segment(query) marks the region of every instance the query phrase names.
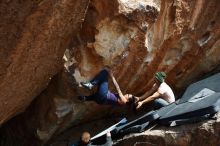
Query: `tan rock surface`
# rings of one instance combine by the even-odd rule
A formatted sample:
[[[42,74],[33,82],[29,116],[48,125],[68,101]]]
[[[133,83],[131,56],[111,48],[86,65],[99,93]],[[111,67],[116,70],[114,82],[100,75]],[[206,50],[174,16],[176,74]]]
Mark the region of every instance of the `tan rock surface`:
[[[36,132],[40,139],[46,141],[53,135],[59,133],[68,127],[74,125],[107,115],[115,112],[112,108],[89,103],[81,103],[77,100],[77,96],[81,94],[89,94],[85,91],[78,87],[79,81],[86,81],[90,79],[102,69],[106,65],[111,66],[123,92],[132,93],[136,95],[140,95],[151,87],[153,83],[152,79],[156,71],[162,70],[166,72],[168,76],[167,81],[174,90],[177,95],[187,86],[196,79],[206,74],[215,69],[219,66],[220,56],[220,45],[219,41],[220,31],[220,17],[218,16],[220,9],[220,4],[218,0],[207,1],[199,0],[162,0],[91,0],[84,20],[84,14],[88,1],[48,1],[25,2],[19,3],[10,1],[1,2],[0,7],[2,22],[1,20],[0,40],[5,43],[1,44],[0,61],[1,66],[0,71],[0,98],[1,102],[0,111],[0,122],[4,122],[19,112],[23,111],[36,96],[40,94],[43,89],[47,88],[38,98],[35,105],[37,122],[39,122]],[[65,62],[63,72],[59,73],[50,83],[50,78],[58,72],[62,64],[61,60],[65,49],[66,49],[64,57]],[[82,28],[78,25],[83,21]],[[67,71],[71,72],[71,77]]]
[[[138,1],[133,0],[97,1],[93,0],[89,7],[83,27],[82,31],[78,36],[75,44],[70,52],[73,54],[70,60],[75,60],[74,66],[75,70],[75,77],[77,81],[87,80],[92,78],[104,65],[108,65],[112,66],[114,73],[124,92],[130,92],[138,95],[149,89],[152,85],[152,79],[155,72],[159,70],[163,70],[168,74],[168,78],[167,82],[175,89],[181,89],[186,86],[196,78],[210,71],[219,65],[219,44],[218,40],[219,36],[219,27],[218,22],[220,21],[217,15],[219,12],[219,3],[216,1],[191,1],[183,0],[169,1],[171,0],[161,1],[161,6],[159,1],[152,1],[148,0]]]
[[[40,94],[40,92],[46,88],[52,76],[56,74],[62,67],[62,57],[65,50],[71,40],[71,36],[80,28],[80,24],[83,20],[88,3],[88,0],[83,0],[71,1],[67,0],[59,1],[48,0],[44,1],[0,1],[0,19],[1,17],[0,28],[0,71],[0,125],[10,118],[24,110],[36,96]]]
[[[136,64],[141,64],[144,56],[147,50],[144,46],[145,30],[137,23],[136,25],[136,16],[140,16],[144,18],[142,22],[149,24],[153,23],[156,19],[156,17],[159,13],[158,5],[154,8],[152,1],[148,7],[150,9],[140,9],[134,8],[130,11],[129,7],[123,10],[119,11],[118,8],[123,5],[122,1],[117,1],[95,0],[90,3],[86,17],[81,31],[74,39],[72,49],[67,49],[64,56],[66,70],[70,72],[70,74],[65,72],[61,73],[50,85],[46,91],[39,98],[39,106],[49,102],[47,98],[49,96],[51,102],[43,108],[35,107],[39,108],[40,126],[38,127],[37,134],[41,140],[46,141],[54,134],[56,135],[71,125],[73,126],[78,124],[87,122],[91,120],[114,115],[110,113],[124,113],[126,109],[113,108],[110,106],[101,106],[94,103],[83,103],[77,100],[77,95],[90,94],[78,86],[79,82],[89,80],[99,72],[103,67],[105,65],[115,66],[114,71],[116,76],[118,76],[121,70],[121,77],[129,68],[133,71],[128,71],[126,77],[131,77],[135,70]],[[125,81],[120,80],[120,85],[128,84],[130,80],[123,80]],[[141,4],[145,7],[148,3]],[[121,86],[124,91],[126,86]],[[150,13],[144,17],[142,15]],[[126,15],[129,14],[129,19]],[[136,55],[139,58],[135,59]],[[64,104],[62,104],[58,102],[63,102]],[[59,114],[65,116],[59,116]]]
[[[88,103],[80,103],[77,99],[76,95],[89,94],[79,88],[78,83],[82,81],[86,81],[92,78],[106,65],[111,66],[123,92],[132,93],[136,95],[140,95],[151,87],[153,83],[152,80],[155,72],[159,70],[165,71],[168,75],[168,82],[175,91],[177,93],[198,77],[216,68],[219,64],[219,49],[218,47],[219,27],[218,23],[220,19],[217,15],[219,11],[219,4],[216,0],[207,2],[179,0],[173,1],[169,0],[163,1],[157,1],[143,0],[139,1],[129,0],[114,0],[110,1],[100,0],[91,0],[81,32],[74,38],[72,49],[68,49],[64,55],[65,63],[65,68],[71,72],[73,77],[68,76],[64,72],[59,78],[59,82],[55,83],[57,93],[50,91],[50,95],[55,101],[58,96],[72,103],[72,112],[70,109],[68,116],[60,118],[56,115],[53,120],[43,120],[42,125],[39,130],[44,133],[55,133],[64,130],[69,125],[75,125],[80,122],[88,121],[106,115],[108,111],[114,112],[114,108]],[[47,112],[51,115],[59,111],[55,103],[51,105],[51,112]],[[210,10],[216,8],[214,12],[210,16]],[[43,125],[53,125],[52,128]],[[43,97],[41,102],[45,102]],[[54,127],[58,130],[55,132]],[[208,55],[212,53],[212,57]],[[50,137],[50,136],[44,138],[46,139]]]

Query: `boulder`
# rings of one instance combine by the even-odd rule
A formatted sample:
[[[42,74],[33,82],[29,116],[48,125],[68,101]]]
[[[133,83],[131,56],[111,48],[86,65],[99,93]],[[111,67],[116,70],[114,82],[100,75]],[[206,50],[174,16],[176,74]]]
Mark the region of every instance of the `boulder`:
[[[0,40],[1,40],[0,51],[0,122],[1,124],[26,109],[33,99],[36,99],[32,107],[27,109],[35,109],[34,114],[30,118],[34,117],[36,124],[34,133],[44,142],[48,141],[52,136],[57,134],[72,126],[119,113],[127,113],[127,111],[121,110],[107,106],[101,106],[94,103],[82,103],[76,99],[78,95],[89,94],[88,92],[79,87],[79,82],[91,80],[105,65],[110,66],[121,88],[123,93],[131,93],[138,96],[149,90],[153,84],[154,73],[161,70],[167,73],[168,77],[166,81],[173,89],[178,96],[190,83],[207,74],[211,71],[219,69],[220,53],[219,29],[220,17],[218,16],[220,9],[220,4],[218,0],[207,1],[195,0],[137,0],[83,0],[71,1],[67,0],[55,1],[50,0],[38,1],[11,1],[9,0],[0,2],[1,19]],[[110,89],[115,91],[111,84]]]
[[[153,84],[154,72],[162,70],[167,73],[168,78],[166,82],[172,87],[177,96],[184,91],[183,89],[198,78],[217,68],[220,59],[219,54],[218,43],[219,27],[218,23],[220,19],[217,15],[220,10],[216,9],[220,6],[217,1],[208,1],[204,2],[196,1],[178,0],[174,1],[170,0],[161,1],[145,0],[138,1],[132,0],[113,0],[109,1],[103,0],[91,0],[81,30],[74,38],[72,42],[72,48],[67,49],[64,54],[65,66],[64,71],[60,74],[56,83],[51,84],[53,91],[49,86],[47,91],[48,95],[43,95],[41,103],[47,103],[46,97],[49,95],[51,100],[48,114],[53,116],[44,117],[41,128],[38,130],[47,133],[54,133],[54,125],[58,131],[62,131],[70,125],[77,125],[78,123],[92,120],[106,116],[108,110],[110,113],[121,112],[120,110],[114,110],[113,108],[90,103],[81,103],[77,100],[77,96],[89,94],[88,92],[79,88],[79,82],[91,80],[105,65],[110,66],[121,88],[123,93],[131,93],[138,96],[149,90]],[[64,117],[58,117],[55,113],[59,112],[57,98],[62,98],[68,107]],[[41,108],[39,115],[46,113]],[[42,125],[53,125],[52,128]],[[111,90],[115,91],[114,87],[110,86]],[[214,12],[212,10],[214,6],[216,8]],[[100,108],[103,113],[100,115]],[[46,119],[53,117],[53,120]]]
[[[71,1],[67,0],[57,1],[50,0],[42,1],[12,1],[8,0],[0,2],[0,19],[1,17],[0,28],[0,71],[0,125],[19,113],[24,111],[35,97],[39,95],[47,86],[53,76],[59,72],[62,68],[63,63],[62,61],[62,57],[71,40],[71,36],[78,31],[80,25],[83,21],[88,4],[88,0],[83,0]]]

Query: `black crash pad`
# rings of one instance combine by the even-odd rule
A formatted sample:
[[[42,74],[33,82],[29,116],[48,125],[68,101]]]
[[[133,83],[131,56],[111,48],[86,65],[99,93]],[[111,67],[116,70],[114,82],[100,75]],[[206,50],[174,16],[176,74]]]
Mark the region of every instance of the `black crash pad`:
[[[187,101],[192,97],[199,93],[199,92],[205,88],[206,88],[215,92],[220,92],[220,73],[218,73],[214,75],[207,78],[194,83],[189,86],[188,87],[181,98],[180,97],[179,103],[182,103]]]
[[[203,116],[209,114],[213,114],[219,111],[220,109],[220,93],[214,93],[214,94],[196,99],[193,99],[183,103],[179,104],[173,104],[173,110],[171,106],[171,105],[160,110],[158,110],[158,113],[162,112],[160,111],[163,111],[164,115],[162,113],[160,116],[159,120],[161,124],[169,124],[173,121],[180,119],[190,119],[190,118]],[[168,113],[165,113],[166,112]]]

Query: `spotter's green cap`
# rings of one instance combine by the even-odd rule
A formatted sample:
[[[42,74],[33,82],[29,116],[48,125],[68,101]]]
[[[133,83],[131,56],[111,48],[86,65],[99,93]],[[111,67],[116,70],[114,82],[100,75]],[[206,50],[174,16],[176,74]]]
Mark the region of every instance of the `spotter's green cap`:
[[[166,73],[164,72],[159,72],[155,73],[155,75],[156,79],[162,83],[166,77]]]

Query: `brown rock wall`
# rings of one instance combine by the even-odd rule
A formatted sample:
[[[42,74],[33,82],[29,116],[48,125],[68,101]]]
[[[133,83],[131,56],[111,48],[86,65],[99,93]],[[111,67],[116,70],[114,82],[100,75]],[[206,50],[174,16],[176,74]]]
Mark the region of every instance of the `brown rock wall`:
[[[0,44],[0,62],[1,66],[0,71],[0,123],[2,123],[25,109],[36,96],[40,94],[43,89],[48,88],[39,96],[36,105],[38,123],[37,134],[41,140],[47,141],[53,135],[62,131],[71,125],[75,125],[81,122],[85,122],[106,115],[110,115],[115,112],[111,107],[101,106],[89,103],[82,103],[77,100],[77,96],[83,94],[90,94],[78,86],[79,82],[88,80],[95,76],[105,65],[111,66],[114,74],[123,92],[132,93],[136,95],[140,95],[149,89],[153,83],[153,77],[155,72],[161,70],[165,71],[168,75],[167,81],[174,90],[177,95],[190,83],[219,66],[220,57],[219,45],[220,29],[220,17],[218,17],[220,6],[218,0],[207,1],[199,0],[155,0],[91,0],[86,14],[88,0],[78,1],[71,1],[67,0],[53,1],[48,0],[44,1],[2,1],[0,5],[1,18],[0,39],[5,43]],[[51,79],[58,71],[62,72],[47,86]],[[61,59],[66,48],[64,58],[65,62],[63,72]]]
[[[16,114],[23,111],[30,103],[42,90],[46,88],[51,77],[59,71],[62,67],[62,57],[65,50],[67,48],[73,34],[80,27],[80,23],[83,21],[88,2],[87,0],[79,1],[56,1],[49,0],[45,1],[1,1],[0,7],[1,11],[1,43],[1,56],[0,61],[1,65],[0,74],[1,72],[0,81],[0,104],[0,125]]]
[[[208,2],[180,0],[173,1],[169,0],[163,1],[133,1],[135,0],[126,1],[122,0],[118,1],[100,1],[93,0],[90,4],[81,30],[72,43],[72,48],[67,50],[64,56],[65,61],[65,68],[70,71],[73,77],[63,73],[59,80],[55,93],[52,89],[50,96],[53,96],[53,100],[58,99],[57,94],[68,103],[72,103],[72,110],[68,110],[68,115],[59,118],[56,114],[56,120],[44,120],[41,125],[52,125],[55,127],[43,126],[39,127],[38,131],[46,134],[45,139],[49,138],[48,133],[58,133],[68,127],[68,125],[75,125],[80,122],[83,122],[98,118],[102,116],[108,116],[107,111],[115,113],[114,108],[88,103],[80,103],[77,99],[77,95],[89,94],[77,86],[79,82],[89,80],[102,69],[105,64],[111,66],[116,77],[123,92],[132,93],[136,95],[140,95],[152,86],[154,73],[160,69],[168,73],[168,82],[177,94],[181,90],[196,78],[210,71],[219,65],[218,45],[217,40],[209,39],[209,34],[219,36],[218,29],[220,27],[211,21],[207,22],[201,19],[197,20],[196,17],[203,17],[207,16],[210,20],[219,21],[218,17],[209,14],[213,4],[216,8],[216,13],[218,13],[218,5],[217,1]],[[51,104],[53,110],[48,114],[53,114],[60,110],[55,103]],[[71,84],[63,84],[71,79],[70,78],[74,79]],[[213,32],[202,35],[207,29]],[[205,9],[202,14],[198,6]],[[201,21],[202,25],[198,25],[195,21]],[[206,54],[213,53],[215,57]],[[66,86],[65,91],[61,85]],[[209,62],[208,66],[203,62]],[[41,102],[45,101],[43,97]],[[208,8],[204,7],[207,4]]]

